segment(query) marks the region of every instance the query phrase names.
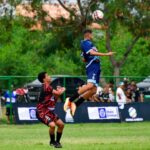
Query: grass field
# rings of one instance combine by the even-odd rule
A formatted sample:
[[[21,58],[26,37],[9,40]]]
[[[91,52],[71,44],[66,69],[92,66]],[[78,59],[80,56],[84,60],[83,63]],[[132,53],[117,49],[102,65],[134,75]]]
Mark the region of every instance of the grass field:
[[[62,144],[64,150],[150,150],[150,122],[145,122],[141,123],[110,123],[80,124],[65,124],[64,134],[62,138]],[[0,150],[44,150],[55,149],[47,144],[49,143],[48,128],[42,124],[30,125],[8,125],[0,124]]]

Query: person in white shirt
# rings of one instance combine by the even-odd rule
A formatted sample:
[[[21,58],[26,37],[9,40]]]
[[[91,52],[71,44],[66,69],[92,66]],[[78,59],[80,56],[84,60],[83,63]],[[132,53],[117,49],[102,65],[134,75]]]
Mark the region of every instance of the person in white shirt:
[[[116,100],[118,104],[120,107],[121,108],[123,109],[124,108],[124,104],[128,103],[127,102],[126,96],[124,91],[125,85],[124,87],[124,82],[120,82],[118,89],[117,87],[116,96]]]

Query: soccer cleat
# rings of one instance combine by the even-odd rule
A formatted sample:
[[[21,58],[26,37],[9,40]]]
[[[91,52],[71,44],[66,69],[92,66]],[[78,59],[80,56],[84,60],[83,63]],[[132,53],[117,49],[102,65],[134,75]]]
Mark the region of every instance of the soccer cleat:
[[[49,145],[50,143],[50,146],[55,146],[56,144],[55,140],[54,142],[50,141]]]
[[[72,116],[74,116],[76,109],[76,105],[73,101],[71,104],[70,110],[72,110],[70,112]]]
[[[56,143],[54,147],[57,148],[62,148],[62,147],[61,143],[57,142]]]
[[[70,103],[69,98],[66,98],[66,100],[64,104],[64,111],[66,112],[67,109],[71,107],[71,101]]]

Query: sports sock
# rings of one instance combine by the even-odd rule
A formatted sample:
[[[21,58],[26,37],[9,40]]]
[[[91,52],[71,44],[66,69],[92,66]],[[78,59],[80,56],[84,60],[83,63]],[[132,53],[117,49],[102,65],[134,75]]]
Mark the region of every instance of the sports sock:
[[[50,134],[50,141],[53,142],[55,141],[55,134]]]
[[[62,133],[57,132],[57,136],[56,141],[57,142],[59,143],[62,135]]]
[[[83,103],[85,99],[82,97],[80,97],[75,103],[77,107]]]
[[[76,92],[73,96],[69,98],[69,101],[72,102],[77,98],[79,97],[79,95],[77,91]]]

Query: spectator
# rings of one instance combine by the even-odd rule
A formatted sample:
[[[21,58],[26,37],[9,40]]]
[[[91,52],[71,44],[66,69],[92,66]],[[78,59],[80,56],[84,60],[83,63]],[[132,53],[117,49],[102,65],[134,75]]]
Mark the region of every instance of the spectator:
[[[126,100],[127,98],[127,103],[131,103],[132,101],[132,92],[130,88],[127,88],[126,92],[125,90]]]
[[[110,80],[108,84],[109,86],[109,87],[113,92],[115,88],[114,87],[114,81],[112,79],[111,82]]]
[[[115,102],[114,101],[115,98],[113,88],[109,87],[109,97],[111,102]]]
[[[135,102],[143,102],[144,101],[144,97],[143,94],[139,89],[138,87],[137,89],[137,86],[135,82],[131,82],[131,86],[130,87],[132,91],[132,101]]]
[[[101,95],[103,92],[103,88],[99,86],[97,88],[96,94],[95,94],[91,97],[89,99],[90,101],[95,102],[100,102],[99,95]]]
[[[132,89],[130,90],[132,91],[136,90],[135,89],[136,84],[135,81],[131,81],[131,82],[128,86],[128,88]]]
[[[114,98],[113,93],[111,89],[108,84],[106,85],[105,86],[103,89],[100,87],[97,88],[97,93],[93,96],[93,100],[97,102],[112,102]]]
[[[28,91],[27,87],[22,87],[24,88],[20,88],[16,89],[17,98],[17,102],[24,102],[28,103],[30,99],[29,94],[28,96]]]
[[[13,104],[16,103],[16,92],[14,91],[12,91],[12,93],[8,90],[7,90],[4,95],[6,107],[6,111],[7,121],[8,125],[10,122],[10,116],[12,112],[13,117],[13,121],[15,122],[15,118],[13,108]]]
[[[116,96],[116,100],[118,104],[120,107],[121,108],[123,109],[124,108],[124,104],[128,103],[127,102],[126,96],[124,91],[125,87],[124,82],[120,82],[118,89],[117,87]]]
[[[128,78],[124,78],[123,83],[124,81],[124,91],[126,92],[128,90],[129,86],[129,79]]]

